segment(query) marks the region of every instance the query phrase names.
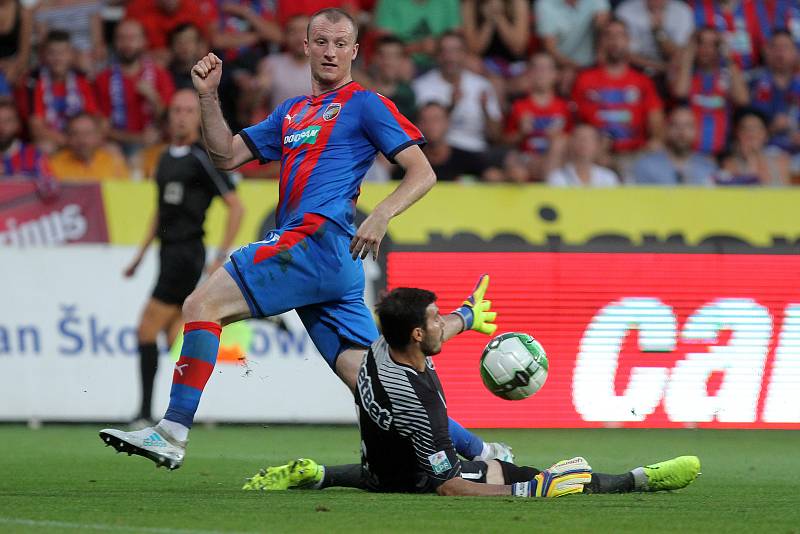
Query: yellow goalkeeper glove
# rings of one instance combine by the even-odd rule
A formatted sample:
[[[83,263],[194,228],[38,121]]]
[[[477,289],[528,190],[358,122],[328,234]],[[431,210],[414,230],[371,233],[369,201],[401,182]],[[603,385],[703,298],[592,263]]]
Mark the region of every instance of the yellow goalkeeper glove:
[[[461,317],[464,323],[464,330],[474,330],[487,335],[491,335],[496,331],[497,326],[494,322],[497,316],[496,312],[490,311],[491,305],[491,301],[483,299],[488,287],[489,281],[489,274],[483,274],[479,279],[472,294],[464,301],[463,305],[453,312]]]
[[[530,482],[512,484],[512,493],[517,496],[540,497],[553,498],[576,493],[582,493],[584,484],[591,483],[592,472],[591,467],[583,457],[577,457],[569,460],[563,460],[536,475]]]

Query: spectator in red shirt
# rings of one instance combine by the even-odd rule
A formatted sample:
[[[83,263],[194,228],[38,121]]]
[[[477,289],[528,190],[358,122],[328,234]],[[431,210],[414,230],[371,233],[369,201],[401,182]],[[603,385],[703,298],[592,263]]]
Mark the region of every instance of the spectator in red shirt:
[[[155,144],[160,138],[157,121],[163,114],[174,91],[174,85],[169,73],[155,63],[151,57],[146,54],[146,43],[144,31],[140,23],[134,20],[124,20],[115,28],[114,45],[116,52],[116,59],[111,66],[99,74],[95,82],[100,110],[110,121],[110,138],[121,143],[126,154],[130,155],[145,145]]]
[[[507,121],[505,132],[505,140],[508,144],[515,145],[523,157],[519,159],[527,165],[532,181],[543,181],[549,170],[544,168],[546,157],[551,147],[551,139],[569,129],[571,115],[567,101],[557,96],[555,90],[557,79],[557,67],[554,57],[546,52],[538,52],[531,57],[527,74],[531,85],[531,90],[528,95],[513,102]]]
[[[67,120],[71,117],[83,112],[97,113],[98,109],[94,93],[85,77],[74,69],[73,61],[75,56],[69,33],[59,30],[52,30],[45,36],[41,52],[42,66],[33,84],[32,102],[33,114],[30,120],[30,129],[33,138],[45,152],[50,153],[63,146],[66,141],[64,132]]]
[[[177,27],[187,23],[191,23],[198,27],[206,40],[211,37],[210,33],[211,24],[217,20],[218,16],[213,2],[198,2],[190,0],[136,0],[128,3],[126,17],[140,22],[146,33],[147,41],[155,59],[162,64],[168,63],[168,34]]]
[[[713,28],[705,28],[697,31],[681,54],[681,58],[671,83],[673,96],[688,103],[695,115],[699,130],[695,149],[706,154],[719,154],[725,149],[730,133],[730,119],[733,106],[745,106],[749,101],[748,89],[742,71],[730,57],[729,49],[724,46],[722,34]]]
[[[629,64],[629,38],[626,26],[620,20],[611,20],[603,30],[598,55],[598,65],[583,71],[577,77],[572,95],[581,121],[594,125],[611,140],[613,150],[627,160],[651,141],[655,144],[659,138],[663,123],[663,105],[651,79],[631,68]]]

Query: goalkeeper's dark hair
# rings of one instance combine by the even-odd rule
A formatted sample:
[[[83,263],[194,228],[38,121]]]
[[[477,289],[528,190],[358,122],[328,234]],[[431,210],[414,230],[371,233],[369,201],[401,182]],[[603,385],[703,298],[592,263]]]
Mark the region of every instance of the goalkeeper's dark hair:
[[[402,349],[409,345],[412,331],[416,328],[424,328],[426,320],[426,308],[436,301],[436,295],[431,291],[415,288],[401,287],[393,290],[384,296],[376,306],[380,326],[384,337],[391,348]]]

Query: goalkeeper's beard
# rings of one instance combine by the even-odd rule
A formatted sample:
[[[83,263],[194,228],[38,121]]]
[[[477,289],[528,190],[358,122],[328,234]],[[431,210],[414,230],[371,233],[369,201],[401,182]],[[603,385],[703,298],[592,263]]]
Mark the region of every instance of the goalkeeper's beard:
[[[420,349],[423,354],[427,357],[437,355],[442,351],[444,331],[441,335],[438,339],[431,336],[427,336],[421,341],[420,345]]]

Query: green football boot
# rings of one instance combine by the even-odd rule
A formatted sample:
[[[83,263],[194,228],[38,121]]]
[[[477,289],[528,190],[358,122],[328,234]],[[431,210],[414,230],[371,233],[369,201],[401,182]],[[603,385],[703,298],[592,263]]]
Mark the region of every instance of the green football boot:
[[[700,461],[698,457],[694,456],[681,456],[676,458],[660,462],[643,467],[647,480],[647,484],[643,489],[646,491],[654,491],[675,490],[683,488],[687,486],[695,480],[700,473]]]
[[[324,469],[313,460],[300,458],[281,466],[269,467],[262,469],[255,475],[247,480],[242,489],[247,490],[260,490],[269,491],[308,488],[320,482],[324,475]]]

